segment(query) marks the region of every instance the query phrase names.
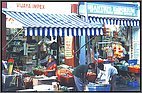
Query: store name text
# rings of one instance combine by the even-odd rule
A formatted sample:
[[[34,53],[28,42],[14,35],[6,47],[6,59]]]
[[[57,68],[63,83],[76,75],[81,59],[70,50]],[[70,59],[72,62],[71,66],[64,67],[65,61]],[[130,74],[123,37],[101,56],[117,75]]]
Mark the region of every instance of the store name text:
[[[45,5],[37,4],[32,4],[20,3],[15,4],[17,5],[17,8],[27,8],[40,9],[45,9]]]
[[[127,7],[117,6],[109,6],[105,5],[107,6],[103,5],[95,5],[89,4],[88,7],[88,13],[97,13],[106,14],[119,15],[124,15],[135,16],[135,9],[131,7]]]

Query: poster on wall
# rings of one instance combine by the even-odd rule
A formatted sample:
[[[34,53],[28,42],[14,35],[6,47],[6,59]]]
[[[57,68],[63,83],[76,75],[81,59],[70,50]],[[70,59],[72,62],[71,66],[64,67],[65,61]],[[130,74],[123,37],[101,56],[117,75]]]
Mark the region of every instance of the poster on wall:
[[[66,59],[70,59],[73,58],[72,48],[73,46],[72,47],[73,37],[65,37],[65,57]]]

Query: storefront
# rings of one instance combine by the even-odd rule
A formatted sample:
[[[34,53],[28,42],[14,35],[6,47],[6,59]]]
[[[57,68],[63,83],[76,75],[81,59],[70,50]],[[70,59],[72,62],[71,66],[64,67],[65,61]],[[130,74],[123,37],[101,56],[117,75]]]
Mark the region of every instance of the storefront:
[[[113,63],[113,61],[117,63],[121,63],[121,61],[123,65],[113,64],[112,65],[116,67],[118,71],[120,76],[123,76],[128,79],[124,81],[129,81],[124,84],[126,84],[129,82],[135,82],[131,79],[133,78],[136,79],[135,77],[140,75],[140,65],[139,58],[140,50],[139,52],[140,46],[139,48],[140,38],[138,37],[138,33],[140,33],[140,19],[138,13],[139,12],[137,3],[133,3],[113,2],[85,2],[81,2],[79,5],[79,14],[82,15],[82,19],[86,20],[86,12],[88,15],[88,21],[91,23],[100,23],[104,25],[104,29],[103,36],[99,36],[98,38],[91,42],[91,43],[95,45],[95,49],[94,49],[93,53],[99,52],[98,61],[98,62],[106,64]],[[127,57],[124,61],[120,60],[124,54],[124,51],[122,47],[124,47],[126,51],[125,52]],[[131,67],[135,69],[137,69],[137,65],[139,66],[138,69],[139,68],[138,72],[136,71],[132,71]],[[115,60],[111,60],[114,58],[118,58],[118,60]],[[125,66],[123,63],[126,63]],[[135,80],[138,81],[139,81],[139,79]],[[135,52],[133,51],[137,51],[137,53]],[[86,4],[86,8],[85,6]],[[134,56],[135,54],[135,58]]]
[[[133,33],[137,31],[136,30],[138,31],[140,24],[140,22],[138,14],[139,10],[138,9],[138,4],[136,3],[128,3],[114,2],[110,3],[106,2],[87,2],[87,7],[88,19],[90,23],[100,23],[104,25],[107,29],[107,30],[109,30],[104,33],[109,34],[108,36],[111,36],[112,39],[114,36],[114,34],[112,34],[116,31],[119,34],[117,38],[117,39],[121,39],[129,48],[128,50],[130,57],[128,58],[132,59],[136,59],[137,57],[134,58],[133,41],[134,38],[132,37],[134,36]],[[85,9],[84,5],[85,6],[84,2],[81,2],[79,6],[79,14],[84,16],[81,17],[85,20]],[[107,38],[107,36],[104,36],[102,40]],[[134,28],[138,28],[136,29],[134,31]],[[111,43],[111,40],[107,40],[110,41]],[[113,29],[110,29],[111,28]],[[117,41],[118,43],[118,40]]]
[[[99,35],[103,34],[101,26],[100,28],[96,27],[96,25],[91,26],[91,24],[88,24],[84,22],[74,15],[52,15],[48,14],[46,15],[44,14],[33,13],[17,12],[7,11],[3,11],[3,13],[5,13],[11,16],[21,22],[25,27],[24,26],[25,32],[24,30],[25,36],[56,36],[54,37],[61,36],[74,36],[91,35]],[[33,19],[29,17],[34,16],[36,17]],[[66,20],[62,18],[64,18],[65,16]],[[52,17],[52,20],[48,20],[51,19]],[[48,17],[47,19],[47,15],[48,15]],[[22,13],[21,15],[19,14]],[[47,26],[48,23],[48,28]],[[35,23],[36,21],[36,25]]]
[[[62,7],[59,8],[51,6],[50,3],[44,4],[46,3],[39,2],[41,3],[34,2],[36,3],[32,2],[26,2],[28,3],[22,2],[7,2],[7,10],[17,11],[22,12],[32,12],[36,10],[40,10],[35,12],[40,13],[42,13],[46,11],[48,12],[46,13],[55,13],[55,10],[60,9],[58,10],[63,11],[59,13],[62,14],[70,14],[71,12],[71,7],[70,3],[66,3],[66,4],[63,9]],[[68,36],[78,36],[76,37],[81,36],[85,34],[81,32],[80,34],[79,30],[77,33],[71,33],[70,35],[70,32],[71,30],[66,33],[62,32],[56,33],[51,33],[51,31],[48,32],[50,33],[44,33],[43,31],[42,35],[39,31],[39,33],[33,30],[35,29],[33,28],[32,27],[33,31],[34,32],[26,31],[24,33],[25,35],[23,36],[30,36],[30,38],[32,37],[34,39],[39,42],[44,36],[48,36],[49,37],[51,42],[50,43],[55,41],[56,42],[57,42],[59,38],[57,39],[58,36],[62,36],[60,37],[61,39],[59,40],[62,40],[62,44],[63,44],[67,41],[68,43],[68,41],[63,37],[67,35]],[[93,33],[91,32],[86,33],[86,34],[91,36],[92,35],[98,35],[103,34],[102,32],[101,26],[99,26],[98,29],[99,30]],[[66,63],[72,66],[75,66],[74,58],[69,58],[72,60],[66,60],[67,62]],[[59,60],[64,61],[65,61],[65,59],[61,59],[66,55],[67,55],[67,59],[69,59],[68,56],[68,53],[66,52],[65,52],[66,54],[61,53],[61,57],[58,56]],[[75,45],[73,45],[72,44],[75,44],[73,43],[71,44],[73,48],[70,51],[70,53],[71,53],[72,50],[72,54],[70,54],[69,55],[73,55],[72,57],[74,56],[73,52],[74,51],[75,53],[76,49],[75,51],[74,49]],[[10,17],[10,19],[14,21],[14,22],[10,23],[12,24],[16,23],[18,27],[19,25],[20,24],[22,23],[17,24],[19,23],[17,22],[18,21]],[[64,45],[62,45],[62,46],[59,50],[58,52],[62,51],[64,46]],[[28,54],[26,52],[26,50],[29,51],[27,50],[29,49],[25,49],[25,46],[24,49],[24,55]],[[26,22],[31,25],[32,24],[29,20],[29,22]],[[12,30],[12,29],[7,32],[15,32],[13,31]],[[60,3],[60,5],[57,6],[61,6],[64,4],[62,3]],[[19,31],[18,29],[16,30],[17,27],[15,27],[15,31]],[[76,41],[74,37],[72,42]],[[52,19],[52,16],[49,17]],[[49,23],[47,24],[50,24],[50,20]],[[59,28],[61,27],[59,27],[58,30],[60,30]],[[29,29],[28,27],[27,31]],[[55,30],[57,29],[52,29],[54,30]],[[52,37],[53,35],[54,37],[54,38]],[[44,22],[40,23],[41,24]],[[41,30],[40,27],[39,29]],[[51,30],[51,29],[47,29],[50,30]],[[100,31],[101,29],[101,32],[98,31]],[[54,4],[56,4],[55,2]],[[57,15],[56,17],[58,17]],[[61,23],[60,25],[62,25]],[[30,40],[29,38],[28,40]],[[53,50],[52,52],[54,52]],[[55,54],[57,54],[56,52]],[[11,6],[12,5],[14,6]],[[38,15],[37,16],[38,18]],[[8,22],[7,23],[8,25]]]

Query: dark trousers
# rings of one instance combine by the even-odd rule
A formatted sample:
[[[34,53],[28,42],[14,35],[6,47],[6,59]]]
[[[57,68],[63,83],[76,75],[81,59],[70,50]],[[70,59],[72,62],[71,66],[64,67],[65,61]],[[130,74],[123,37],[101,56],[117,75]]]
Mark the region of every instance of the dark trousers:
[[[116,83],[117,75],[115,75],[117,74],[113,75],[110,82],[111,86],[111,91],[115,91],[116,87]]]

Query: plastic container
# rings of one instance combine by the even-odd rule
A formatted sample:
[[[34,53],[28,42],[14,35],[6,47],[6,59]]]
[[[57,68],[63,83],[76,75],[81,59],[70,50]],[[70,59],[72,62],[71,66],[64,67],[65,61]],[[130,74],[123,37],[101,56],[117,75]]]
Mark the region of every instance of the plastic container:
[[[132,59],[134,60],[128,60],[128,64],[131,65],[136,65],[137,63],[137,59]]]
[[[110,84],[102,86],[92,86],[88,87],[88,90],[91,91],[110,91]]]
[[[138,81],[134,81],[130,82],[130,81],[126,84],[131,87],[137,88],[139,85]]]
[[[138,81],[134,81],[133,83],[133,87],[138,87],[139,85]]]

